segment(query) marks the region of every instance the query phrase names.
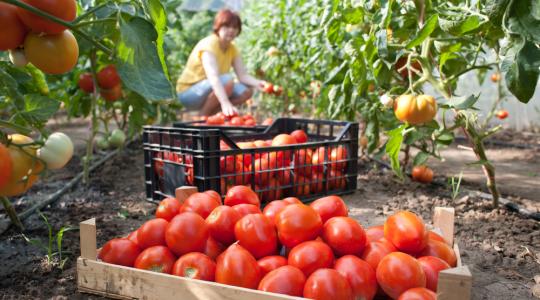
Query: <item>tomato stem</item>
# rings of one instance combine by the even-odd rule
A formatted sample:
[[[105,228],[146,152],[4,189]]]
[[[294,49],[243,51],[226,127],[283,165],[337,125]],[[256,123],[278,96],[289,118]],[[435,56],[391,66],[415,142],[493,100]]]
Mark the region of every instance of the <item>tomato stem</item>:
[[[79,30],[72,22],[68,22],[32,6],[18,0],[1,0],[1,1],[20,7],[29,11],[37,15],[50,20],[54,22],[62,25],[68,28],[75,33],[93,44],[99,49],[106,53],[107,55],[112,56],[112,51],[100,42],[94,39],[83,31]]]
[[[21,231],[25,229],[21,221],[14,208],[8,198],[4,196],[0,196],[3,205],[7,215],[8,215],[13,224],[15,224]]]

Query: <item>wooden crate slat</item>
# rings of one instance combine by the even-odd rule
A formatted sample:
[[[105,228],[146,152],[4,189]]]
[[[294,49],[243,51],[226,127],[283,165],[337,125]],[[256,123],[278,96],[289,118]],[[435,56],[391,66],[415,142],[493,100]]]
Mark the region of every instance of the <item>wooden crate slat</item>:
[[[439,275],[437,291],[437,299],[442,300],[456,300],[471,299],[472,279],[472,274],[467,266],[463,266],[445,270],[440,272]]]

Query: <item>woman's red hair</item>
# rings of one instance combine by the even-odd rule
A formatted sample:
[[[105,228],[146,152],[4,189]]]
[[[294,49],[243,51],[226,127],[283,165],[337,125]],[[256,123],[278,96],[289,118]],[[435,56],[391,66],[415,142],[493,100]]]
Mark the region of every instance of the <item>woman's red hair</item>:
[[[228,9],[223,9],[225,10],[220,10],[215,17],[213,28],[214,33],[218,34],[217,33],[222,26],[224,26],[233,27],[238,29],[238,34],[240,34],[241,30],[242,24],[241,20],[238,14]]]

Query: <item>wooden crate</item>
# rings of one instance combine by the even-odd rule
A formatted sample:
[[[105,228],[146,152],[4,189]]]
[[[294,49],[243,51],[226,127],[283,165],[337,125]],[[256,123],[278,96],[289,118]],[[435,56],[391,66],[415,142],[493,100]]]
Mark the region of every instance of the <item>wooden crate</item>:
[[[203,299],[266,300],[291,299],[304,299],[301,298],[259,291],[211,282],[197,280],[127,267],[105,263],[97,260],[96,233],[96,223],[94,218],[80,223],[80,236],[81,254],[77,262],[77,278],[79,292],[95,294],[117,299],[157,299],[161,300],[174,299],[197,300]],[[439,229],[446,241],[454,247],[458,260],[457,267],[439,273],[438,294],[438,300],[467,300],[471,299],[472,276],[467,266],[462,265],[459,249],[453,237],[454,227],[454,208],[436,207],[433,219],[433,226]],[[177,189],[176,197],[182,201],[197,190],[188,186]]]

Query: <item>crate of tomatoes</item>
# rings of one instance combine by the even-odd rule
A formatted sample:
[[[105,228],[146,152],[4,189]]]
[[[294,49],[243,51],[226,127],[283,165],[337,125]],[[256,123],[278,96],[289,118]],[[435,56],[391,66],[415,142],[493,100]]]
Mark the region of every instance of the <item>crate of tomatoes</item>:
[[[215,190],[223,197],[230,186],[239,185],[247,185],[256,192],[264,203],[290,196],[298,197],[305,202],[329,194],[343,194],[353,192],[357,185],[358,123],[349,122],[287,118],[278,118],[262,132],[249,132],[241,134],[232,134],[227,130],[217,128],[163,127],[148,126],[143,129],[143,144],[145,156],[145,174],[147,197],[149,201],[157,202],[165,197],[173,196],[177,187],[186,185],[195,186],[202,191]]]
[[[180,187],[176,198],[164,198],[158,207],[154,218],[142,223],[138,229],[107,241],[99,250],[96,244],[96,219],[81,222],[81,255],[77,263],[78,291],[123,299],[221,299],[256,300],[299,299],[303,297],[311,299],[383,299],[470,300],[472,277],[468,268],[462,264],[458,246],[453,237],[454,225],[454,212],[452,208],[436,207],[431,225],[411,211],[398,211],[391,213],[381,225],[368,227],[370,220],[359,220],[349,217],[347,204],[338,196],[333,195],[320,198],[308,205],[293,197],[272,201],[262,209],[260,200],[255,192],[246,186],[235,186],[230,188],[223,200],[216,191],[199,192],[193,187]]]

